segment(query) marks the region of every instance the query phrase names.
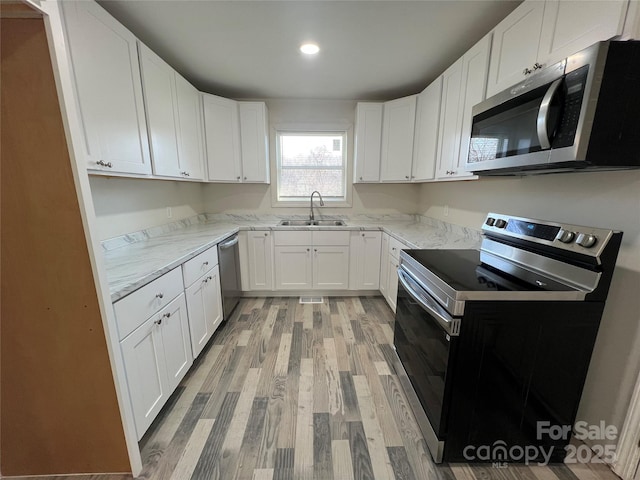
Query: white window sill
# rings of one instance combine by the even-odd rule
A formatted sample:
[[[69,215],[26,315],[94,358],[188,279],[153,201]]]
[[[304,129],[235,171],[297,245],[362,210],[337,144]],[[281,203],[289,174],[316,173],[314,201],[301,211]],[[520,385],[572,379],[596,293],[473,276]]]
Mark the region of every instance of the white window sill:
[[[318,199],[315,196],[313,205],[315,210],[321,214],[323,209],[332,208],[351,208],[352,206],[350,202],[346,201],[336,201],[324,200],[324,206],[320,206]],[[297,208],[310,208],[310,201],[308,200],[304,201],[300,200],[283,201],[273,200],[272,203],[272,207]]]

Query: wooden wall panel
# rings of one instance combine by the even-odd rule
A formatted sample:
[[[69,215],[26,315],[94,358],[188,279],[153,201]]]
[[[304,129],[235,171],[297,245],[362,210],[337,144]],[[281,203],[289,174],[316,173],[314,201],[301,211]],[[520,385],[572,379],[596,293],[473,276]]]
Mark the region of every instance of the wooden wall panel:
[[[130,467],[100,313],[69,158],[42,19],[5,19],[1,20],[1,67],[0,234],[0,300],[0,382],[0,468],[3,475],[21,475],[91,472],[130,472]]]

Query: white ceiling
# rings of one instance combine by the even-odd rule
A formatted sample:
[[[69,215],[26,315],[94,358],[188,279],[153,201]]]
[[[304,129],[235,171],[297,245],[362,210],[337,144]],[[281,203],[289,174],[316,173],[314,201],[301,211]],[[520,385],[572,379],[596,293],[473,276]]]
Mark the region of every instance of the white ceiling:
[[[233,98],[301,98],[367,100],[386,100],[419,92],[519,4],[520,0],[331,1],[147,0],[101,0],[100,4],[202,91]],[[314,58],[304,57],[298,49],[301,42],[317,41],[322,51]]]

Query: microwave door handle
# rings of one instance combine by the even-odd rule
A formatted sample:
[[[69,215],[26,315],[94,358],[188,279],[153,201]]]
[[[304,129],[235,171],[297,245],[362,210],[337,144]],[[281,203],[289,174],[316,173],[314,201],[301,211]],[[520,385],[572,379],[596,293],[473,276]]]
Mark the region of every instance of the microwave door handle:
[[[459,333],[459,326],[454,318],[443,315],[442,313],[438,311],[439,306],[436,306],[433,300],[425,298],[425,296],[418,293],[411,283],[414,283],[400,267],[397,273],[400,282],[410,296],[436,319],[439,325],[451,336],[457,336]]]
[[[562,82],[563,78],[561,77],[552,82],[543,98],[538,112],[537,121],[537,134],[542,149],[546,150],[551,148],[551,143],[547,129],[549,110],[551,102]]]

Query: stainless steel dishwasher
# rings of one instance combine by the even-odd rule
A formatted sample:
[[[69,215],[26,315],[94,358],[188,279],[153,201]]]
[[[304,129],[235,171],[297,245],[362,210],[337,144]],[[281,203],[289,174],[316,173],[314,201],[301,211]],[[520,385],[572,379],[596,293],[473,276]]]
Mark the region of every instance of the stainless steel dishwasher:
[[[238,235],[236,234],[218,244],[218,251],[220,274],[221,291],[223,307],[223,319],[227,320],[238,303],[241,291],[239,259],[238,240]]]

